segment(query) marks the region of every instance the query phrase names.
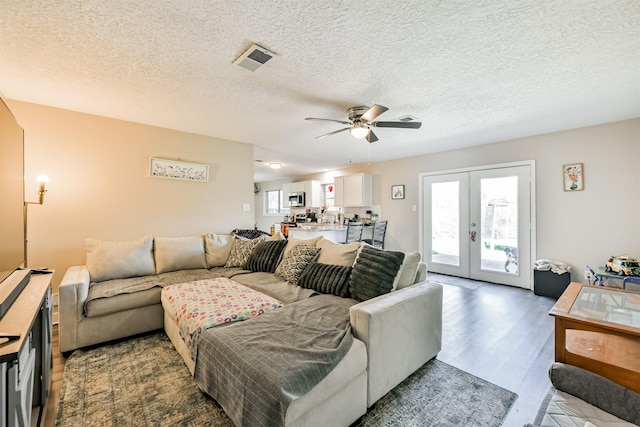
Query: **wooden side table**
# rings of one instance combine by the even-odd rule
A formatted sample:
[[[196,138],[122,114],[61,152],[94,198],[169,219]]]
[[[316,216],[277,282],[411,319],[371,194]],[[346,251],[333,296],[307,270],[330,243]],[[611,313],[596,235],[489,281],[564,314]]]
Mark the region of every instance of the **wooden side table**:
[[[603,376],[636,392],[640,392],[640,293],[588,285],[572,282],[551,310],[550,315],[555,317],[555,360],[583,368]]]

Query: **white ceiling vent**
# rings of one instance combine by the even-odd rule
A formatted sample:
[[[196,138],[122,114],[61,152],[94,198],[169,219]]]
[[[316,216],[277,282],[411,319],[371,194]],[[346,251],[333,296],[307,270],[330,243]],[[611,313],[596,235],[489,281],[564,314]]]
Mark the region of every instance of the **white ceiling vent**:
[[[248,49],[233,62],[233,65],[253,72],[259,68],[272,58],[275,54],[260,46],[254,44]]]

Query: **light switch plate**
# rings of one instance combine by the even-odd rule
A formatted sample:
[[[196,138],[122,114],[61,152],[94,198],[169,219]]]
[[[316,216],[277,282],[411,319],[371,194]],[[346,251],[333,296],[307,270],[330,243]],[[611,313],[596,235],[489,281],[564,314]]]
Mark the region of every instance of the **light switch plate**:
[[[250,212],[250,204],[248,203],[243,203],[243,212]]]

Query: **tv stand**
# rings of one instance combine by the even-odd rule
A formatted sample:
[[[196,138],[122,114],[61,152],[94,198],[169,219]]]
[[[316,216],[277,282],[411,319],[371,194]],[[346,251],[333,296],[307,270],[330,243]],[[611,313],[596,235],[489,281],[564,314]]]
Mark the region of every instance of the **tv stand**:
[[[8,427],[38,425],[50,390],[52,374],[52,324],[53,302],[51,291],[52,274],[32,275],[29,281],[0,320],[0,332],[18,337],[0,345],[0,427]]]

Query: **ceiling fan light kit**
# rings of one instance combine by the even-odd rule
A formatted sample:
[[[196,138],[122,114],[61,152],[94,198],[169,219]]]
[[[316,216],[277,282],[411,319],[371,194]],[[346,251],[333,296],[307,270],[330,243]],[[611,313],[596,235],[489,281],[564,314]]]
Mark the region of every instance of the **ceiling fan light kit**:
[[[371,121],[388,110],[389,108],[376,104],[370,107],[366,106],[358,106],[347,109],[348,121],[308,117],[304,120],[330,121],[350,126],[315,137],[317,139],[332,135],[349,130],[352,136],[359,139],[365,138],[371,143],[379,140],[371,129],[371,127],[403,128],[406,129],[417,129],[421,127],[421,122],[411,120],[414,116],[405,116],[412,118],[407,121],[387,121],[383,122],[379,121]]]

